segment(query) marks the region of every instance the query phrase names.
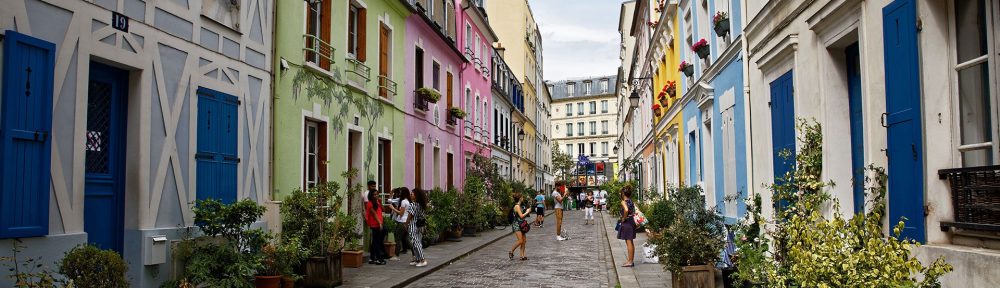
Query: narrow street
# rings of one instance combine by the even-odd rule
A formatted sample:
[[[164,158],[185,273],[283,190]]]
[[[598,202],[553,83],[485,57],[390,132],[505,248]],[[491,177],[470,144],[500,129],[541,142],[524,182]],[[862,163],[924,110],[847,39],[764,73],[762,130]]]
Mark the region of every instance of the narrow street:
[[[515,252],[515,260],[509,260],[507,253],[516,241],[512,234],[409,285],[408,287],[600,287],[612,286],[618,282],[607,239],[615,235],[606,235],[603,218],[600,212],[595,212],[595,225],[584,225],[584,213],[580,210],[564,212],[564,229],[571,238],[565,241],[556,241],[555,236],[555,214],[546,217],[544,228],[533,227],[528,234],[526,255],[530,259],[526,261],[518,260],[519,252]]]

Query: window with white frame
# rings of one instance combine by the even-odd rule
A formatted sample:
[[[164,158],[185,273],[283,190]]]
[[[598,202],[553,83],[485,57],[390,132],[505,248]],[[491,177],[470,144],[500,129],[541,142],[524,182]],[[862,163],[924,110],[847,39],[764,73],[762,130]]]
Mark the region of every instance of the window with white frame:
[[[608,130],[609,125],[609,121],[607,120],[603,120],[601,121],[602,129],[602,134],[608,134],[609,132],[609,128]]]
[[[588,81],[587,81],[585,82],[584,83],[584,95],[590,95],[592,92],[592,82]]]
[[[572,116],[573,111],[573,107],[572,103],[567,103],[566,106],[566,116]]]
[[[568,123],[567,125],[566,136],[569,137],[573,136],[573,127],[572,123]]]
[[[608,100],[602,100],[601,103],[601,113],[608,113]]]
[[[584,134],[584,122],[577,122],[577,136],[583,136]]]
[[[990,55],[993,47],[989,41],[992,30],[990,17],[993,11],[986,0],[954,0],[953,5],[954,35],[956,63],[955,67],[958,104],[958,131],[960,139],[958,149],[963,167],[972,167],[993,165],[997,163],[997,142],[992,139],[997,132],[996,117],[992,109],[997,103],[996,94],[990,84],[997,81],[991,70],[993,60]]]
[[[600,83],[601,93],[607,93],[608,91],[609,79],[602,79]]]
[[[566,83],[567,91],[567,95],[570,96],[574,96],[575,92],[575,83],[570,82],[572,83]]]
[[[470,24],[466,22],[465,41],[465,47],[466,51],[463,51],[468,55],[472,50],[472,46],[471,48],[472,42],[472,28]]]
[[[582,155],[586,153],[585,146],[586,145],[582,143],[578,143],[577,146],[578,154]]]
[[[573,154],[573,144],[565,144],[566,148],[565,150],[566,154],[572,156]]]
[[[602,148],[601,149],[603,157],[608,155],[608,149],[609,143],[607,142],[603,142],[601,143]]]
[[[577,115],[584,115],[584,104],[583,102],[579,102],[578,104],[577,102]]]

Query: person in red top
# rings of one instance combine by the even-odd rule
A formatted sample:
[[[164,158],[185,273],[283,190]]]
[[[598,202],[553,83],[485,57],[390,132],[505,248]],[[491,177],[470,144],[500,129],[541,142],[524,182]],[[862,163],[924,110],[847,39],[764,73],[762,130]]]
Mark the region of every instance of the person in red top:
[[[386,234],[383,223],[383,212],[381,203],[375,193],[368,193],[365,205],[365,218],[367,226],[371,229],[371,242],[369,264],[381,265],[385,265],[388,258],[388,254],[385,250],[384,241]]]

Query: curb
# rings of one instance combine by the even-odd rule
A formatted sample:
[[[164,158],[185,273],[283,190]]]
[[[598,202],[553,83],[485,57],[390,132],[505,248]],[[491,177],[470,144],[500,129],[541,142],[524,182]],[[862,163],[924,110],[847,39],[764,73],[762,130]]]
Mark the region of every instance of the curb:
[[[490,245],[508,236],[513,234],[513,232],[507,232],[491,240],[490,240],[479,246],[457,256],[440,264],[430,267],[422,272],[408,278],[389,287],[397,288],[404,287],[434,272],[450,265],[455,262],[460,260],[467,256],[480,250],[485,247]],[[547,212],[545,216],[548,216],[554,214],[554,208],[553,211]]]

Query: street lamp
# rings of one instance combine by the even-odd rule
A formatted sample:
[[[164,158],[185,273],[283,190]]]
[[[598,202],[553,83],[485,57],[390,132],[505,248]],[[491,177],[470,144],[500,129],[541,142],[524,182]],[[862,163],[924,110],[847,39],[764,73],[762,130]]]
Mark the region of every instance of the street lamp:
[[[523,130],[522,130],[518,132],[518,137],[519,141],[524,141],[525,139],[526,134],[525,134]]]
[[[633,91],[629,97],[630,105],[631,108],[636,108],[640,105],[639,104],[640,97],[637,92]]]
[[[619,147],[617,146],[618,145],[614,146],[613,150],[614,154],[618,154]]]

